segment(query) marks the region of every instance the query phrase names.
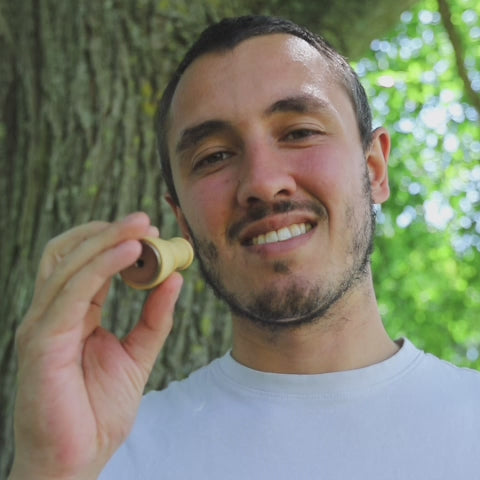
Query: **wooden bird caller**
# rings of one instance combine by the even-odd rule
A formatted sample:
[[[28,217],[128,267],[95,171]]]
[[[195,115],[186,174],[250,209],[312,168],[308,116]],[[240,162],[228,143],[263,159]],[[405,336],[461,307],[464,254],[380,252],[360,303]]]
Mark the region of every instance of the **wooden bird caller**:
[[[174,271],[187,269],[192,262],[194,257],[193,249],[188,241],[179,237],[175,237],[167,240],[151,237],[141,238],[142,248],[142,252],[136,263],[120,272],[121,277],[126,284],[136,289],[145,290],[153,288],[161,283]]]

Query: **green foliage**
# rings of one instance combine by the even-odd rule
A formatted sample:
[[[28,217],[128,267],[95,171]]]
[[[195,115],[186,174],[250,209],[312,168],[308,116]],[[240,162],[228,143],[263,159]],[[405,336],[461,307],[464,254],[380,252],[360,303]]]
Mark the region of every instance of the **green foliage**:
[[[452,22],[459,38],[457,46],[452,43],[435,0],[422,0],[413,11],[403,13],[401,22],[388,38],[372,41],[370,54],[355,65],[371,99],[376,125],[384,124],[392,133],[392,150],[390,164],[391,199],[379,209],[377,247],[373,260],[377,293],[387,328],[393,337],[407,336],[424,349],[456,363],[480,369],[480,274],[480,153],[479,112],[476,107],[480,94],[480,3],[461,0],[449,4]],[[456,62],[463,56],[462,64],[469,77],[469,86],[462,79]]]

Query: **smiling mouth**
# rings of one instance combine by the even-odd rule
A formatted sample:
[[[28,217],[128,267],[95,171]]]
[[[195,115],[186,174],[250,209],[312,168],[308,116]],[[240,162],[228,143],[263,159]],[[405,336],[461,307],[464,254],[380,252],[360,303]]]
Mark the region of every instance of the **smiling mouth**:
[[[286,241],[291,239],[305,234],[313,228],[312,224],[308,223],[298,223],[300,224],[295,224],[275,230],[270,231],[264,234],[261,234],[252,238],[248,243],[250,245],[261,245],[274,243]]]

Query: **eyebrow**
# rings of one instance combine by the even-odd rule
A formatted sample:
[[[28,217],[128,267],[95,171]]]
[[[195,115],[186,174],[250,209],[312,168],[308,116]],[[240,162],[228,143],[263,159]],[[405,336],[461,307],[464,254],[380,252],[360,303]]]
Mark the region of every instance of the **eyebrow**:
[[[232,130],[232,125],[228,122],[221,120],[209,120],[184,130],[181,135],[176,147],[177,154],[181,153],[193,147],[206,138],[213,135]]]
[[[275,113],[284,112],[309,113],[321,111],[331,110],[330,104],[326,101],[315,96],[309,95],[299,95],[284,98],[272,104],[266,111],[267,116]]]
[[[212,119],[185,129],[181,134],[180,138],[176,146],[176,153],[180,154],[194,147],[203,140],[214,135],[233,131],[233,126],[230,122],[218,119]],[[309,95],[299,95],[284,98],[277,101],[267,108],[264,113],[266,117],[270,116],[277,113],[308,113],[331,110],[330,104],[326,101],[315,96]]]

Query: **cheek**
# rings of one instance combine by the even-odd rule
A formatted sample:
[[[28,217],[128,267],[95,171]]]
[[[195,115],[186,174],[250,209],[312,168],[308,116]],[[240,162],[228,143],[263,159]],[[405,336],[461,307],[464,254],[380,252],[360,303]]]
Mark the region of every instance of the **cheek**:
[[[228,217],[233,195],[231,181],[227,179],[215,178],[214,177],[200,180],[189,186],[185,189],[186,194],[183,195],[182,209],[191,228],[198,234],[205,238],[210,238],[222,234],[225,230],[228,223]]]
[[[345,193],[344,187],[350,183],[349,173],[345,156],[331,145],[322,145],[301,152],[297,157],[296,161],[297,169],[297,180],[305,190],[322,201],[327,203],[330,201],[337,203]]]
[[[322,145],[309,152],[305,152],[298,158],[302,173],[302,178],[297,177],[297,182],[301,183],[302,187],[311,197],[320,201],[328,212],[329,229],[332,240],[337,242],[345,236],[345,225],[352,210],[361,202],[363,195],[363,172],[362,167],[364,163],[363,156],[357,151],[337,148],[331,145]]]

